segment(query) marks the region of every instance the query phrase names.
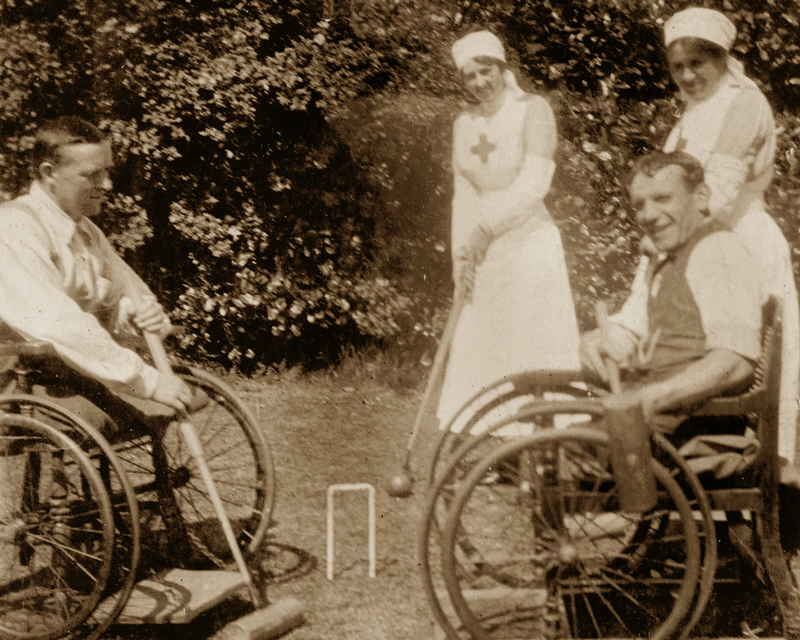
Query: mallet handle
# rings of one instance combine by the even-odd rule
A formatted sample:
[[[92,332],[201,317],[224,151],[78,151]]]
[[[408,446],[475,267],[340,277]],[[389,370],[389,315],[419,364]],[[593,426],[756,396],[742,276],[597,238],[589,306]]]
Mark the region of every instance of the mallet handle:
[[[424,417],[434,399],[434,391],[439,384],[444,373],[454,333],[462,310],[467,300],[467,296],[463,294],[463,286],[459,285],[456,289],[454,300],[436,352],[428,381],[416,417],[406,449],[404,468],[408,468],[410,454]]]
[[[602,340],[606,341],[609,336],[608,312],[606,303],[603,301],[598,301],[595,306],[596,318],[597,324],[601,332]],[[620,379],[619,365],[616,361],[609,357],[603,360],[609,372],[609,382],[612,393],[618,394],[622,391]]]
[[[181,430],[190,452],[194,458],[207,489],[211,501],[219,519],[232,554],[250,593],[255,608],[261,608],[266,605],[254,583],[252,576],[239,547],[233,530],[209,469],[205,460],[202,445],[193,426],[184,415],[179,416]]]
[[[188,414],[184,411],[179,411],[178,416],[180,428],[190,452],[196,463],[217,515],[234,559],[251,596],[254,607],[259,608],[266,606],[263,598],[256,587],[251,573],[243,557],[223,504],[204,456],[201,443],[193,426],[189,421]],[[155,364],[160,373],[172,375],[172,369],[162,342],[157,335],[145,331],[146,340]]]

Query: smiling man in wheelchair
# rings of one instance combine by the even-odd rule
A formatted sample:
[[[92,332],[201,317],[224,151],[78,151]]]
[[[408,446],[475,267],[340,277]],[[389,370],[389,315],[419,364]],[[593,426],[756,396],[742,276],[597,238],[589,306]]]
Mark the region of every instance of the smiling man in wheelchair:
[[[52,349],[20,355],[21,364],[37,371],[33,393],[48,397],[90,423],[111,439],[165,427],[175,410],[183,410],[194,400],[191,388],[176,375],[159,373],[132,349],[120,344],[124,336],[146,331],[164,337],[172,331],[169,319],[144,282],[117,255],[99,228],[90,219],[100,214],[106,191],[112,186],[108,175],[113,163],[111,145],[99,129],[78,117],[64,117],[45,123],[37,133],[32,154],[36,177],[27,194],[0,206],[0,343],[27,341],[48,345]]]
[[[701,433],[742,434],[746,425],[745,418],[688,418],[680,410],[716,396],[741,392],[750,384],[761,350],[762,312],[760,291],[754,264],[745,247],[728,227],[706,214],[710,192],[704,181],[702,166],[691,156],[682,152],[658,153],[639,158],[633,169],[629,187],[636,220],[646,234],[652,247],[651,256],[638,269],[630,294],[621,311],[611,318],[606,330],[597,329],[582,336],[581,353],[584,367],[607,382],[611,381],[608,358],[622,369],[622,391],[605,399],[607,406],[640,406],[645,422],[680,444]]]

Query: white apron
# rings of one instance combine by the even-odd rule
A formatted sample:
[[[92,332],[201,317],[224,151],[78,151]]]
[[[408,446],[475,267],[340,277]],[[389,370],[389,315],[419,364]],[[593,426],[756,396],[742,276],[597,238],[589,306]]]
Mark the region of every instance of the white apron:
[[[487,386],[511,374],[541,369],[580,370],[579,346],[580,338],[560,235],[543,201],[513,202],[509,212],[491,212],[491,217],[525,215],[525,222],[494,241],[477,270],[472,299],[464,307],[453,338],[437,414],[442,427],[468,399]],[[454,158],[457,186],[453,207],[453,245],[459,248],[482,213],[470,209],[476,198],[469,198],[469,190],[477,186],[485,191],[498,191],[513,182],[523,161],[523,130],[527,97],[508,96],[501,110],[492,118],[484,118],[476,114],[463,114],[455,127]],[[466,194],[458,186],[458,179],[471,181]]]

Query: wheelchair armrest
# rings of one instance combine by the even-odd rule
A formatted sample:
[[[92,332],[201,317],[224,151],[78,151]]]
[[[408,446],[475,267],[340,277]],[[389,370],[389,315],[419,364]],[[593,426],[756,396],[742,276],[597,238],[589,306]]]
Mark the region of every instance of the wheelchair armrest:
[[[743,416],[752,413],[757,413],[763,408],[763,400],[759,394],[755,393],[747,393],[739,396],[727,397],[718,397],[707,401],[695,411],[691,413],[695,416]]]
[[[23,342],[0,344],[0,357],[17,356],[17,357],[26,355],[33,356],[54,355],[55,351],[51,343],[40,341]]]

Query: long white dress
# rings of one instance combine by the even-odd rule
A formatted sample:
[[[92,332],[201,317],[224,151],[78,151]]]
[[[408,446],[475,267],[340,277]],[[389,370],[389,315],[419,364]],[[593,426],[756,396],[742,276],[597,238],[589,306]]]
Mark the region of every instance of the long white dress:
[[[493,241],[477,271],[471,299],[464,307],[453,338],[437,414],[442,428],[462,405],[477,392],[508,375],[531,370],[580,370],[579,333],[559,231],[542,200],[552,177],[552,159],[535,163],[540,171],[550,172],[544,178],[545,188],[537,193],[528,189],[529,177],[524,135],[533,113],[535,131],[555,137],[555,118],[545,100],[537,96],[507,91],[502,107],[490,118],[475,112],[464,112],[455,121],[453,158],[455,185],[453,204],[452,241],[454,258],[462,251],[476,225],[482,224],[500,228],[511,219],[513,228]]]
[[[729,224],[751,254],[759,269],[763,300],[775,295],[782,303],[783,331],[779,434],[779,454],[792,462],[795,456],[798,404],[798,380],[800,376],[800,314],[789,245],[778,226],[765,209],[764,192],[771,181],[776,147],[776,131],[771,109],[766,99],[754,83],[742,74],[737,62],[733,60],[731,70],[724,75],[715,94],[703,102],[691,103],[663,146],[665,151],[683,150],[697,158],[704,165],[706,182],[711,188],[710,214]]]

